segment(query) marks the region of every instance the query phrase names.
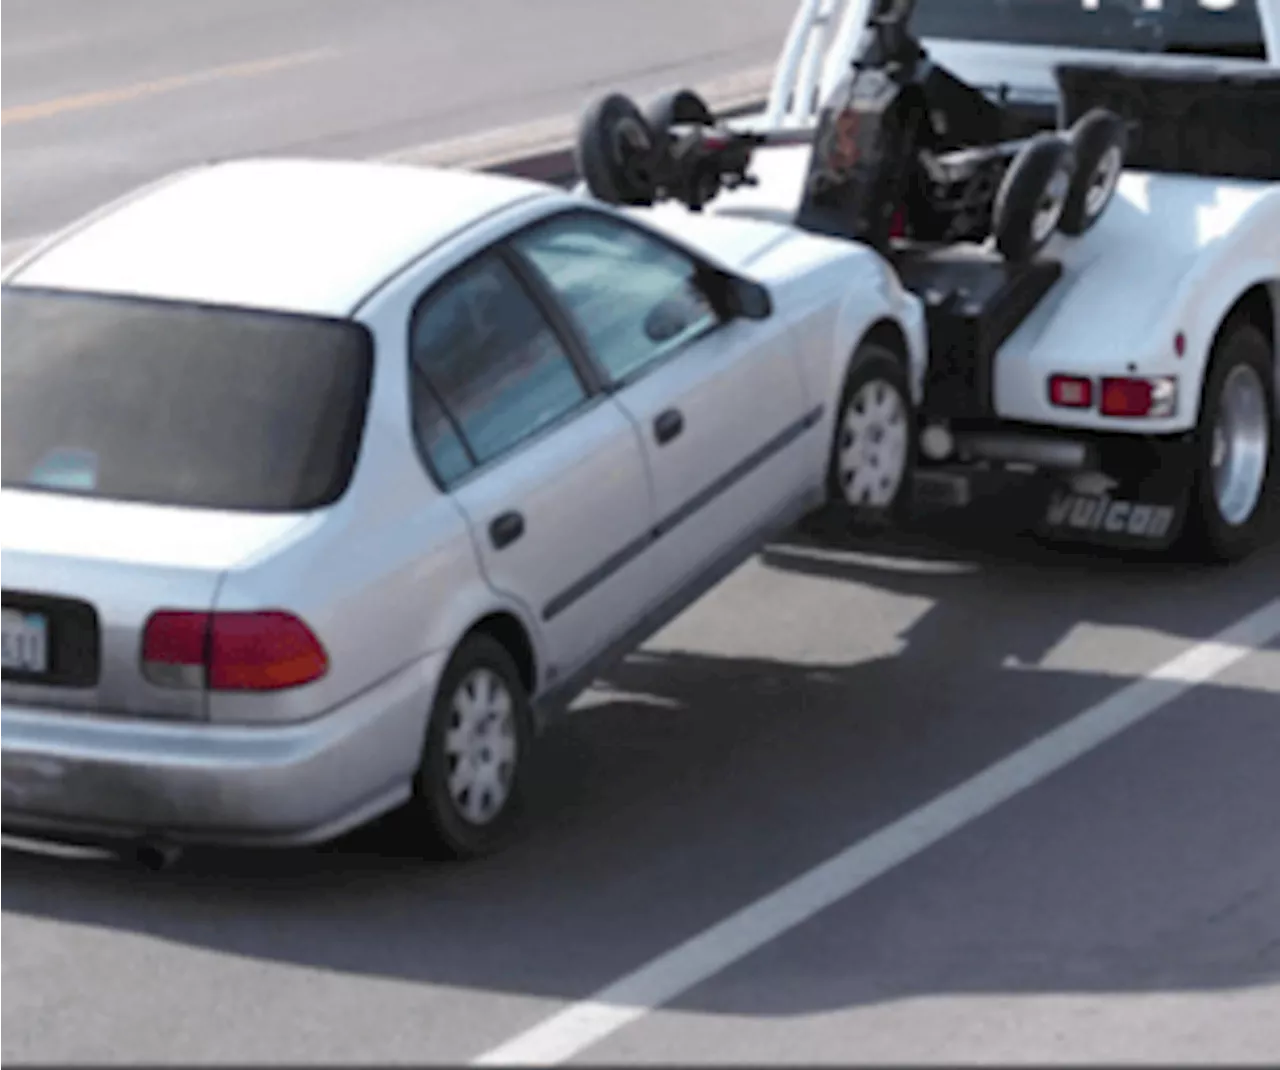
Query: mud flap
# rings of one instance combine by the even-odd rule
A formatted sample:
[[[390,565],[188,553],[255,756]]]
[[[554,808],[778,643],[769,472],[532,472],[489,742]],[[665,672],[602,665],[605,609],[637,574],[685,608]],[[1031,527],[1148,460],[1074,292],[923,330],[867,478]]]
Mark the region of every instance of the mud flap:
[[[1191,500],[1191,451],[1188,443],[1163,445],[1142,444],[1143,448],[1126,449],[1103,457],[1103,470],[1088,475],[1047,479],[1037,534],[1052,541],[1079,542],[1159,552],[1171,548],[1182,534]]]

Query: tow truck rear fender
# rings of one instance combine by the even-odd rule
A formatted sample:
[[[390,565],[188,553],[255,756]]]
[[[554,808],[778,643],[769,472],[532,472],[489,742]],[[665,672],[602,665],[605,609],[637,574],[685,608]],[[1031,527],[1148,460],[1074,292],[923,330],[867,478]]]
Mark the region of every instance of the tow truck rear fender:
[[[1044,254],[1062,261],[1064,276],[1001,349],[994,371],[994,404],[1001,419],[1071,428],[1155,435],[1192,430],[1198,417],[1200,392],[1213,343],[1227,313],[1243,294],[1260,284],[1269,288],[1275,307],[1280,287],[1280,184],[1132,172],[1125,174],[1115,202],[1098,227],[1077,241],[1058,239]],[[1096,408],[1068,409],[1050,405],[1047,381],[1055,374],[1095,377],[1106,375],[1178,376],[1178,403],[1168,418],[1119,419],[1100,416]],[[1185,340],[1181,356],[1174,341],[1180,332]]]

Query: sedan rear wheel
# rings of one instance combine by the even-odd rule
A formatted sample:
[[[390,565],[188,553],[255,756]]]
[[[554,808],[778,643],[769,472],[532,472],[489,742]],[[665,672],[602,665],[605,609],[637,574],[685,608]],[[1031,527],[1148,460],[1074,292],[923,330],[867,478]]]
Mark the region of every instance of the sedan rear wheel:
[[[507,651],[490,636],[478,634],[468,637],[458,649],[442,679],[432,711],[416,787],[416,802],[431,839],[443,845],[452,855],[465,858],[488,854],[501,847],[512,833],[521,806],[533,735],[530,702],[515,665]]]

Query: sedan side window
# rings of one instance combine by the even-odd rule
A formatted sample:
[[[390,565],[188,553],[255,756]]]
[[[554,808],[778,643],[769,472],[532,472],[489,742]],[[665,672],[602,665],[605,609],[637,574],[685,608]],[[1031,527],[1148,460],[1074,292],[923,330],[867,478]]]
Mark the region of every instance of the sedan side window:
[[[569,313],[611,380],[618,382],[637,373],[716,325],[719,319],[698,282],[696,262],[682,252],[619,221],[593,214],[575,213],[531,229],[515,239],[512,245],[534,266]]]
[[[567,352],[531,297],[499,256],[486,256],[449,278],[416,308],[411,329],[412,388],[414,431],[440,479],[448,483],[506,452],[573,410],[587,399],[586,391]]]

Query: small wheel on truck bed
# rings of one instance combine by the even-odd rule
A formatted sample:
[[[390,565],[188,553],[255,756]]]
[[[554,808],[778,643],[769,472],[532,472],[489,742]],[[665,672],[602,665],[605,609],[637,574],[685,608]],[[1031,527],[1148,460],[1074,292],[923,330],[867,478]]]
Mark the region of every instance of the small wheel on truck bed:
[[[1097,107],[1083,115],[1073,126],[1067,136],[1075,157],[1075,171],[1062,213],[1059,228],[1065,235],[1080,236],[1090,229],[1104,213],[1113,198],[1123,171],[1128,143],[1128,130],[1123,119],[1113,112]]]
[[[1018,153],[1005,173],[994,202],[993,227],[997,249],[1004,258],[1013,263],[1024,263],[1033,259],[1056,233],[1066,207],[1074,172],[1074,159],[1071,146],[1058,135],[1044,133],[1030,140]]]
[[[1271,349],[1264,334],[1249,322],[1228,325],[1217,345],[1204,387],[1197,431],[1191,500],[1181,548],[1199,561],[1230,562],[1245,558],[1260,546],[1265,537],[1276,479],[1276,448],[1274,438],[1276,408]]]
[[[680,89],[659,95],[645,108],[644,114],[649,125],[656,134],[665,135],[676,125],[691,125],[709,128],[715,124],[715,119],[708,105],[700,95],[689,89]]]
[[[913,406],[903,359],[886,347],[870,340],[863,343],[851,363],[836,412],[827,473],[827,504],[821,513],[821,529],[843,532],[887,527],[900,519],[909,500],[916,453]]]
[[[598,199],[608,204],[645,206],[652,203],[656,192],[656,171],[663,145],[634,101],[622,94],[613,93],[601,98],[591,105],[582,116],[575,148],[575,165],[589,192]]]

